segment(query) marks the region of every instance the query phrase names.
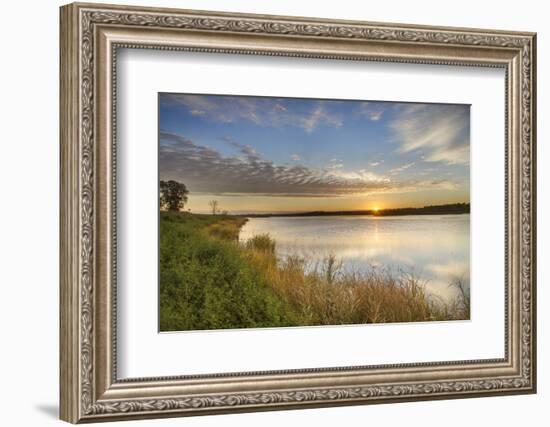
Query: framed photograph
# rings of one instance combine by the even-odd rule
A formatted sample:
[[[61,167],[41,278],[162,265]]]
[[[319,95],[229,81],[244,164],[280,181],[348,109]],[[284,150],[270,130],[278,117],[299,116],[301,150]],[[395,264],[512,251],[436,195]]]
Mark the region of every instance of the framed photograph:
[[[61,418],[72,423],[298,408],[529,393],[536,392],[536,327],[535,34],[528,33],[88,4],[73,4],[61,7],[61,275],[60,352]]]

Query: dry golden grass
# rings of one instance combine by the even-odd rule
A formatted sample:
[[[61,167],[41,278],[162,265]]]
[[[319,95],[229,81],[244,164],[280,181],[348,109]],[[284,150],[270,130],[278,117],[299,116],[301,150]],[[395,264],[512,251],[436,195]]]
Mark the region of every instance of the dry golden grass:
[[[243,245],[252,263],[261,269],[277,294],[286,300],[297,310],[304,325],[350,324],[403,322],[469,319],[469,296],[463,285],[459,285],[459,295],[454,301],[444,302],[429,296],[426,291],[426,284],[413,275],[402,272],[393,272],[387,269],[373,268],[366,272],[347,272],[342,269],[341,263],[333,257],[329,257],[322,263],[312,268],[308,268],[305,259],[291,256],[279,261],[275,254],[275,242],[267,234],[254,237]]]

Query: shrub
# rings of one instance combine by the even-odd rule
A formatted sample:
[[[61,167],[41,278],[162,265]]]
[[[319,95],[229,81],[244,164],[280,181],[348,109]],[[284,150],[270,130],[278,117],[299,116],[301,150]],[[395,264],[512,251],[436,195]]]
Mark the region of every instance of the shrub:
[[[249,239],[246,243],[246,249],[250,250],[262,252],[268,254],[275,254],[275,241],[271,238],[269,234],[259,234],[261,235],[256,235]]]

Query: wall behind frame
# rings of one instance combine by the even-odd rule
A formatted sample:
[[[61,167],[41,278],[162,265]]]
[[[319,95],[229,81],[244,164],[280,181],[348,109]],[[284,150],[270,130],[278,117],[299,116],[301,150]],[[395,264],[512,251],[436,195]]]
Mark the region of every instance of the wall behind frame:
[[[58,193],[58,8],[63,2],[55,0],[4,3],[1,30],[3,53],[0,83],[1,124],[0,129],[0,193],[2,202],[0,210],[0,317],[4,351],[0,353],[2,419],[7,426],[38,426],[61,425],[57,418],[58,386]],[[538,324],[539,393],[535,395],[472,399],[215,416],[195,418],[125,422],[123,426],[271,426],[290,425],[345,426],[381,425],[398,426],[406,422],[408,426],[470,426],[490,424],[504,427],[521,425],[542,426],[550,401],[550,376],[547,368],[550,352],[550,339],[545,331],[550,319],[546,305],[550,300],[550,291],[543,285],[550,281],[550,267],[543,260],[550,255],[550,243],[542,237],[550,235],[550,225],[544,218],[550,218],[550,199],[544,192],[550,181],[549,169],[542,166],[550,162],[550,150],[544,142],[550,138],[550,126],[539,119],[538,138],[538,254],[539,311]],[[351,0],[312,2],[305,0],[250,1],[244,0],[133,0],[123,1],[109,0],[113,3],[257,13],[377,21],[534,31],[538,31],[538,117],[550,116],[550,101],[545,96],[549,91],[546,75],[550,75],[550,30],[545,19],[544,3],[535,0],[482,2],[469,0],[454,3],[396,0],[385,2],[358,2]]]

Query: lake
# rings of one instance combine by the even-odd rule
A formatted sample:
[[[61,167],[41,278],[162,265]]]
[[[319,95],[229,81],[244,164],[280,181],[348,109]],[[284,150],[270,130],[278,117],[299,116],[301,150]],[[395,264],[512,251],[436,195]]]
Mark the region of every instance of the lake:
[[[369,216],[270,217],[266,218],[250,218],[241,230],[239,238],[243,242],[255,235],[268,233],[276,242],[276,250],[279,257],[295,255],[305,258],[310,266],[320,263],[329,256],[333,255],[342,262],[342,268],[349,271],[359,271],[371,268],[388,268],[395,271],[402,270],[408,273],[412,273],[427,281],[426,287],[429,292],[446,299],[455,295],[455,289],[449,285],[458,278],[462,279],[467,287],[470,283],[470,214],[459,215],[432,215],[381,217]]]

